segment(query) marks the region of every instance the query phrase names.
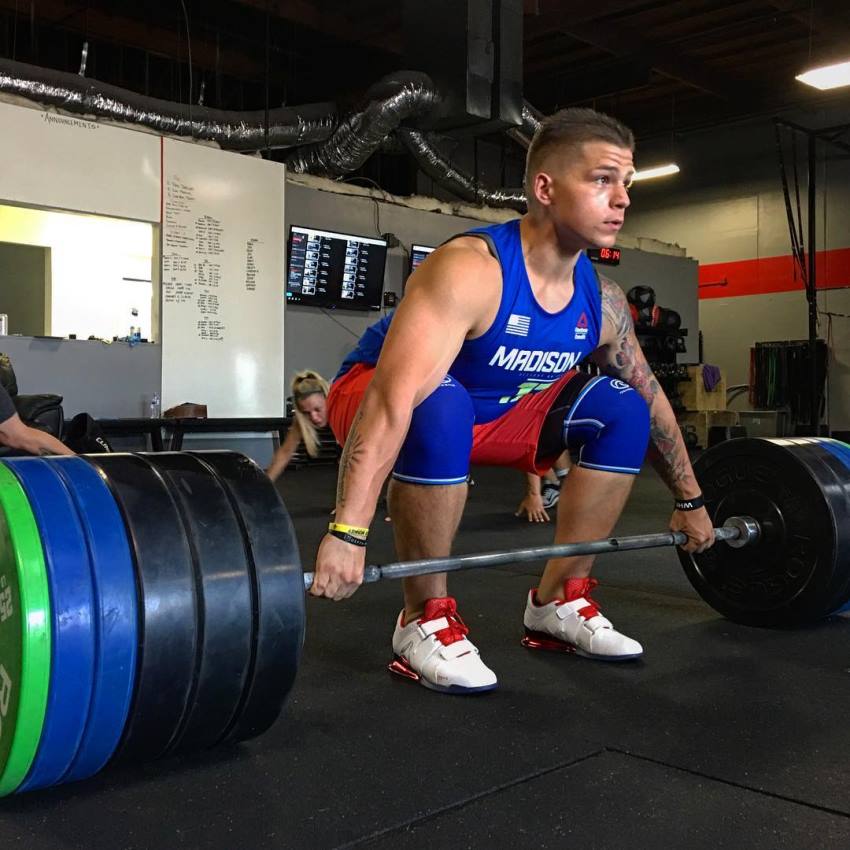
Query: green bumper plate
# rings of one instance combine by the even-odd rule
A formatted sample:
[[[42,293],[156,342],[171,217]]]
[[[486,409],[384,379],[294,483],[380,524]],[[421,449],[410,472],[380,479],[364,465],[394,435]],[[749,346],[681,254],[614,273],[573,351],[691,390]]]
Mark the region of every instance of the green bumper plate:
[[[0,797],[14,792],[25,778],[38,748],[45,716],[51,669],[50,599],[43,550],[35,519],[24,491],[7,466],[0,461]]]

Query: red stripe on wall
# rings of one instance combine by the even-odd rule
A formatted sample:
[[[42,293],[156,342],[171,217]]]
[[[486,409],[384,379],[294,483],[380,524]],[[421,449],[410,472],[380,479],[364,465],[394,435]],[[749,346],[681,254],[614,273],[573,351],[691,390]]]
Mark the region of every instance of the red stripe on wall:
[[[791,255],[722,263],[700,264],[698,274],[700,299],[719,298],[754,295],[791,291],[804,289],[803,282],[795,266]],[[829,289],[850,286],[850,248],[817,252],[817,289]]]

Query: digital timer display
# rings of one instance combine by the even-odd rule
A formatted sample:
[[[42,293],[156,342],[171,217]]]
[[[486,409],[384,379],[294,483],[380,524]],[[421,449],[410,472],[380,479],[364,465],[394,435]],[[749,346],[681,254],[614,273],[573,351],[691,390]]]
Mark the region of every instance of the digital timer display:
[[[621,250],[615,247],[610,248],[606,247],[588,249],[587,254],[590,260],[601,264],[616,265],[620,264]]]

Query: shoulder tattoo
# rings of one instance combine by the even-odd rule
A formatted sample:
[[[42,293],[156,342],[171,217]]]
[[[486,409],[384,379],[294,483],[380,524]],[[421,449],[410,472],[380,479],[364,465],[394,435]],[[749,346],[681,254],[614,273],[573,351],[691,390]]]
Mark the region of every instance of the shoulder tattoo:
[[[614,337],[619,340],[629,334],[633,329],[633,325],[627,299],[622,289],[614,282],[600,275],[601,287],[601,299],[602,321],[608,323],[614,332]]]

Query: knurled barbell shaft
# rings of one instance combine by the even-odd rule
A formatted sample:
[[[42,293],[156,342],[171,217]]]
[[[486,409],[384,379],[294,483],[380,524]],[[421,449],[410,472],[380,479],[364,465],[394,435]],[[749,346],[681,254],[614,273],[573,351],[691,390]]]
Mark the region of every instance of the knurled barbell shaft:
[[[537,547],[398,562],[381,565],[365,566],[363,582],[370,583],[385,579],[397,579],[434,573],[503,565],[520,562],[529,562],[560,558],[653,548],[680,546],[687,543],[688,537],[682,532],[669,532],[609,538],[601,540],[549,545]],[[731,517],[722,527],[714,529],[717,541],[736,541],[739,545],[749,545],[758,539],[760,531],[758,523],[750,517]],[[313,573],[304,573],[304,589],[309,589],[313,581]]]

